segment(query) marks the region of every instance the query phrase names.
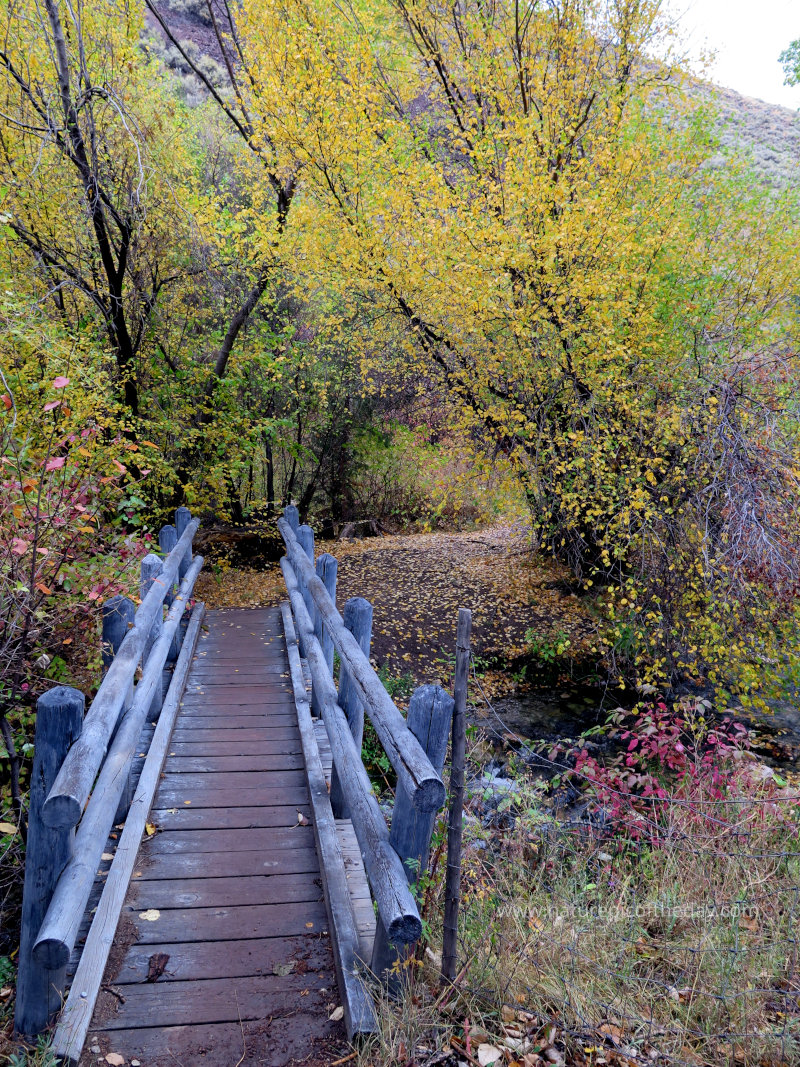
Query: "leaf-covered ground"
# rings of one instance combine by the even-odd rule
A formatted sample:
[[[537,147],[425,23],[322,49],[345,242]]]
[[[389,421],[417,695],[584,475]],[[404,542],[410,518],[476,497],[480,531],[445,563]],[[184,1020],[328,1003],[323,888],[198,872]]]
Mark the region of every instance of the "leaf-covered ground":
[[[582,601],[571,589],[567,572],[532,552],[526,530],[511,526],[497,526],[473,532],[399,535],[325,545],[338,559],[338,605],[351,596],[365,596],[374,606],[372,659],[392,677],[411,675],[416,683],[448,679],[454,651],[458,608],[467,607],[473,612],[473,647],[476,658],[509,664],[524,651],[526,630],[552,641],[567,636],[573,656],[589,648],[592,622]],[[286,597],[280,569],[276,566],[261,571],[229,568],[201,574],[196,595],[205,600],[209,608],[270,605]]]

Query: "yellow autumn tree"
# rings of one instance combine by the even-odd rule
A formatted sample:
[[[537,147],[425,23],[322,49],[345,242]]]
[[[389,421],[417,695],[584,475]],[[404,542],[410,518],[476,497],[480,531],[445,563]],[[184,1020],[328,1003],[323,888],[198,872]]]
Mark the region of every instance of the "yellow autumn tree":
[[[309,285],[337,294],[332,330],[363,305],[365,352],[394,346],[394,368],[445,394],[465,438],[509,459],[527,494],[537,541],[573,566],[606,620],[604,651],[621,672],[658,685],[684,678],[749,695],[762,684],[761,664],[796,645],[798,447],[793,395],[797,325],[791,314],[798,210],[794,198],[760,190],[738,164],[712,169],[711,111],[696,104],[660,37],[658,0],[439,3],[434,0],[370,0],[333,6],[306,0],[245,0],[230,37],[248,77],[240,79],[230,108],[246,117],[251,139],[269,156],[271,173],[296,181],[283,260]],[[265,181],[263,202],[275,194]]]

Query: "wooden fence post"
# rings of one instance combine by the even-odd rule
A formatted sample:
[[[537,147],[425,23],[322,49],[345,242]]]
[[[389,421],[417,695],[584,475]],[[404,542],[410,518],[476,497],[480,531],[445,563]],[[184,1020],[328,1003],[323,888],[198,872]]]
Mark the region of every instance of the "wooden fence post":
[[[114,596],[105,601],[101,608],[102,616],[102,655],[104,674],[108,670],[124,639],[134,623],[136,609],[134,604],[129,598],[122,596]],[[121,797],[115,820],[119,822],[125,820],[133,795],[133,785],[129,774],[127,785]],[[132,678],[119,714],[118,725],[133,702],[134,684]]]
[[[179,541],[192,518],[190,509],[182,506],[177,508],[174,514],[176,534]],[[182,617],[174,645],[176,652],[176,660],[188,629],[190,612],[186,610]],[[191,564],[192,552],[190,547],[179,564],[177,585],[179,587]]]
[[[296,534],[299,527],[299,510],[293,505],[289,505],[284,508],[283,514],[286,520],[295,534]]]
[[[296,532],[298,543],[312,564],[314,564],[314,531],[309,525],[300,525]],[[312,623],[316,626],[317,611],[303,575],[299,572],[297,576],[302,596]],[[305,650],[302,649],[303,655],[306,655]]]
[[[181,506],[175,510],[175,525],[176,535],[179,540],[191,520],[191,512],[188,507]],[[179,565],[178,574],[178,582],[182,581],[190,566],[192,552],[188,551]]]
[[[41,818],[42,807],[68,751],[81,732],[85,701],[83,693],[70,687],[60,686],[46,692],[38,701],[30,792],[23,903],[15,1018],[16,1031],[31,1038],[46,1027],[53,1013],[61,1008],[66,969],[49,970],[33,960],[32,950],[60,875],[72,853],[74,829],[56,829],[46,826]]]
[[[364,708],[348,671],[342,663],[340,674],[340,681],[338,693],[338,703],[345,714],[358,751],[361,752],[364,724]],[[371,640],[373,609],[369,601],[360,597],[349,598],[344,606],[343,617],[344,625],[354,636],[365,655],[369,657]],[[349,815],[335,766],[332,771],[330,796],[334,818],[347,818]]]
[[[415,809],[405,788],[398,782],[391,823],[390,843],[403,861],[409,883],[414,885],[427,869],[430,842],[439,812],[420,812]],[[437,773],[442,774],[449,739],[454,699],[440,687],[426,684],[416,689],[411,698],[407,719],[408,727],[420,742]],[[391,991],[397,991],[407,976],[393,967],[396,961],[411,958],[414,946],[403,946],[400,953],[390,943],[383,924],[378,917],[371,966],[372,972],[380,979],[387,982]]]
[[[163,525],[159,532],[159,546],[162,557],[166,558],[172,550],[176,547],[178,538],[176,527],[172,525]],[[167,608],[171,606],[174,600],[175,590],[174,582],[172,586],[165,595],[164,603]]]
[[[162,570],[162,559],[150,552],[141,562],[140,596],[143,601],[153,582],[157,580]],[[154,620],[149,634],[146,640],[142,656],[142,665],[144,666],[152,648],[159,636],[163,627],[163,609],[160,609]],[[162,685],[158,687],[154,695],[149,717],[152,722],[157,721],[163,699],[163,680]]]
[[[334,606],[336,602],[336,593],[338,566],[338,561],[334,556],[328,553],[323,553],[318,559],[316,565],[316,572],[322,581]],[[322,621],[321,615],[318,611],[315,621],[315,635],[320,642],[329,671],[333,677],[334,657],[334,649],[332,637],[328,632]]]
[[[443,984],[453,982],[456,974],[458,913],[460,901],[460,889],[466,744],[466,704],[469,673],[470,641],[472,619],[470,610],[461,608],[458,617],[452,734],[452,759],[450,781],[450,802],[448,824],[447,857],[441,979]]]

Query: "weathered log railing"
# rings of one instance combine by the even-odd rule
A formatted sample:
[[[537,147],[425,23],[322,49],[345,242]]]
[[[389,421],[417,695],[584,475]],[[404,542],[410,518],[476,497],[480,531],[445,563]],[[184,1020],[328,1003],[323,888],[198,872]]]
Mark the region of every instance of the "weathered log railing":
[[[138,609],[124,597],[112,597],[103,607],[103,658],[106,674],[84,719],[84,694],[63,685],[44,693],[38,703],[30,803],[15,1023],[18,1032],[29,1036],[40,1033],[63,1004],[67,964],[74,947],[99,865],[114,823],[125,818],[132,799],[131,769],[145,722],[157,720],[165,699],[166,664],[179,660],[166,696],[169,701],[183,684],[190,656],[179,656],[187,629],[184,617],[203,558],[192,558],[192,541],[199,524],[184,507],[177,510],[175,526],[163,527],[158,540],[165,558],[149,554],[141,564],[141,603]],[[192,640],[196,638],[203,606],[197,606],[192,622]],[[141,663],[141,677],[134,681]]]
[[[298,651],[291,617],[284,611],[293,688],[299,709],[308,702],[300,655],[307,661],[312,683],[311,707],[324,721],[333,759],[330,801],[336,820],[350,816],[378,914],[372,959],[363,961],[375,975],[390,981],[399,974],[397,962],[405,959],[423,930],[413,886],[425,866],[437,812],[445,802],[445,788],[441,779],[453,708],[453,698],[436,686],[423,686],[413,694],[407,720],[393,702],[369,661],[372,608],[362,597],[348,600],[341,615],[336,607],[336,560],[326,553],[314,562],[314,533],[309,526],[300,526],[296,507],[288,507],[278,525],[287,549],[281,564],[297,632]],[[397,785],[390,830],[380,809],[360,756],[365,710],[396,773]],[[339,655],[340,671],[338,692],[333,677],[334,648]],[[350,1022],[347,1029],[358,1030],[357,1021]],[[340,969],[348,970],[348,965],[340,960]]]

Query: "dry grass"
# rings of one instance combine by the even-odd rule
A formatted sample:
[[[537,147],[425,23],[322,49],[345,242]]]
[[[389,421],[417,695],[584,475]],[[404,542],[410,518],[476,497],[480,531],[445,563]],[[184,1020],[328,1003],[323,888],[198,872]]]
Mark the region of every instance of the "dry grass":
[[[451,1062],[479,1062],[480,1044],[501,1050],[497,1064],[543,1067],[547,1064],[628,1066],[648,1064],[729,1067],[785,1067],[800,1062],[800,979],[796,942],[800,872],[796,792],[763,783],[756,762],[722,799],[700,794],[689,805],[676,792],[653,808],[652,824],[637,835],[635,818],[604,828],[585,820],[569,824],[548,803],[542,786],[527,772],[519,772],[514,827],[488,830],[469,818],[463,881],[460,959],[468,962],[457,994],[442,1008],[434,972],[423,967],[400,1004],[381,1003],[382,1034],[360,1057],[361,1067],[406,1063],[421,1067],[441,1061],[453,1038],[463,1046],[467,1023],[473,1060],[459,1054]],[[438,943],[438,905],[427,915]]]

